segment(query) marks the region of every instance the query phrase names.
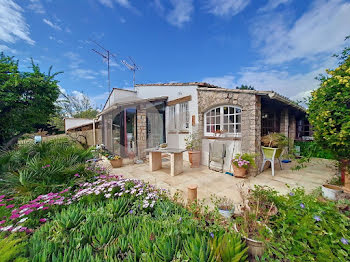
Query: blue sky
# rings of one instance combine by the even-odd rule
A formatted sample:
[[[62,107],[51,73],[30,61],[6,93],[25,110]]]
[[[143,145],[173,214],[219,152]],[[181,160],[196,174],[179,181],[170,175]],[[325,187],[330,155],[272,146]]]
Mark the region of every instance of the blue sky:
[[[97,41],[116,55],[116,59],[112,59],[111,74],[111,87],[132,88],[132,73],[126,69],[120,61],[131,55],[141,68],[136,74],[136,83],[181,82],[204,81],[229,88],[242,84],[252,85],[261,90],[274,90],[293,99],[299,99],[318,86],[314,77],[323,72],[325,68],[334,67],[336,62],[330,55],[341,50],[345,43],[344,38],[350,34],[350,2],[343,0],[313,0],[309,1],[289,0],[151,0],[144,1],[115,0],[0,0],[0,50],[19,59],[22,70],[27,69],[31,56],[45,72],[51,64],[54,71],[65,71],[58,77],[61,86],[66,92],[78,95],[81,91],[90,96],[96,105],[104,104],[107,94],[107,64],[97,55],[91,51],[92,47],[101,51],[90,39]]]

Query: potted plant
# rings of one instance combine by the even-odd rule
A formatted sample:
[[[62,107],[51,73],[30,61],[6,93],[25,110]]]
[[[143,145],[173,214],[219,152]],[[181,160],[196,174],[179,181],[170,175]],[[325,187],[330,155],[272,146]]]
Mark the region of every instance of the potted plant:
[[[201,141],[200,137],[198,133],[193,133],[186,138],[185,139],[186,144],[186,148],[188,151],[189,157],[189,161],[191,165],[191,168],[195,168],[200,166],[201,153],[200,151],[201,145]]]
[[[118,155],[111,155],[109,156],[108,157],[108,158],[113,168],[117,168],[122,167],[123,163],[123,159]]]
[[[273,233],[271,229],[268,226],[269,221],[270,217],[277,213],[277,209],[274,203],[262,198],[258,195],[252,195],[244,194],[242,189],[240,192],[244,205],[241,209],[241,213],[237,216],[235,218],[234,228],[236,232],[240,233],[245,240],[248,247],[248,252],[251,257],[254,258],[257,256],[261,256],[265,251],[265,244],[271,237]]]
[[[236,155],[232,160],[232,166],[234,171],[234,175],[235,177],[244,178],[246,177],[247,170],[250,165],[256,167],[254,159],[255,155],[253,154],[243,153],[245,154],[236,154]]]
[[[227,219],[229,219],[233,216],[234,210],[234,205],[232,201],[226,197],[222,197],[224,198],[219,198],[215,199],[215,204],[218,209],[220,215],[221,215]]]
[[[284,134],[280,133],[269,133],[269,134],[262,137],[261,139],[262,145],[262,149],[266,158],[270,158],[275,157],[273,158],[278,158],[280,157],[283,150],[289,143],[288,139]]]

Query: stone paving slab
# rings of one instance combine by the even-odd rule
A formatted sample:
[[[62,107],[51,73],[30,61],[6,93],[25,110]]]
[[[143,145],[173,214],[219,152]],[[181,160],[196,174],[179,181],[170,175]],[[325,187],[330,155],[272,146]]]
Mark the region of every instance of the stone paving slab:
[[[237,204],[240,200],[240,196],[238,186],[243,183],[245,187],[254,188],[254,185],[267,186],[271,187],[283,194],[287,193],[291,190],[285,185],[288,184],[291,188],[302,186],[308,193],[330,180],[337,172],[334,161],[322,159],[312,159],[306,168],[296,171],[290,169],[296,163],[283,164],[283,169],[281,170],[276,165],[275,172],[275,176],[272,177],[270,167],[255,177],[251,176],[246,179],[236,178],[223,173],[210,170],[205,166],[197,168],[190,168],[189,163],[184,160],[184,172],[171,178],[170,174],[169,161],[162,161],[163,168],[150,173],[148,163],[127,165],[121,168],[113,169],[113,173],[124,175],[124,177],[143,180],[152,184],[160,188],[168,189],[173,195],[178,189],[185,198],[187,194],[187,188],[190,184],[194,184],[198,185],[198,199],[209,199],[212,194],[222,197],[225,196],[231,199]]]

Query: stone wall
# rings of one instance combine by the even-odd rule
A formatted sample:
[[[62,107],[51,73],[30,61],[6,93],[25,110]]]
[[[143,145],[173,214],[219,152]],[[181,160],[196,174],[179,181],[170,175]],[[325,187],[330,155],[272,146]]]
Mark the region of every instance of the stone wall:
[[[242,118],[241,122],[242,126],[242,134],[241,138],[226,138],[228,139],[236,139],[241,140],[241,153],[250,153],[259,154],[256,158],[257,166],[261,163],[260,149],[261,139],[261,98],[252,92],[246,92],[239,90],[225,90],[221,89],[199,88],[198,91],[198,114],[199,122],[198,129],[202,137],[204,133],[204,113],[214,107],[222,105],[231,105],[240,107],[242,110]],[[257,175],[257,168],[255,168],[250,170],[250,174]],[[225,138],[220,138],[220,140],[225,139]]]
[[[138,154],[138,158],[142,159],[146,157],[146,153],[145,151],[147,144],[146,137],[147,139],[146,120],[146,109],[144,105],[139,105],[137,108],[137,142]]]

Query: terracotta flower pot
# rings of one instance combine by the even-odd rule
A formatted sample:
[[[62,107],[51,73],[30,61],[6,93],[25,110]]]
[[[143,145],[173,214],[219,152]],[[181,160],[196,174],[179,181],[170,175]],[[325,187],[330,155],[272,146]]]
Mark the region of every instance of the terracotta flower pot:
[[[233,164],[234,176],[240,178],[244,178],[246,177],[247,169],[243,167],[237,167],[237,166]]]
[[[110,162],[113,168],[118,168],[122,167],[123,163],[123,159],[121,157],[120,159],[110,160]]]
[[[188,151],[189,157],[189,161],[191,165],[191,168],[196,168],[200,167],[201,153],[200,151]]]

